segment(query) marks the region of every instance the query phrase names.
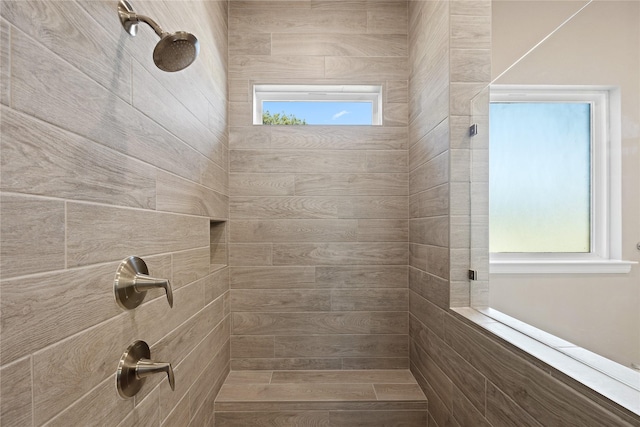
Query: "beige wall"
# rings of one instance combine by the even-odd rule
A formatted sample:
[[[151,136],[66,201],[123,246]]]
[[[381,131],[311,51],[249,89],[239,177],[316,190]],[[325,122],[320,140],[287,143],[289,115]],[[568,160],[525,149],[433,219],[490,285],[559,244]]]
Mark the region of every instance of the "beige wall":
[[[200,37],[202,52],[191,68],[171,75],[156,69],[150,58],[157,38],[151,29],[141,24],[137,38],[126,34],[118,21],[115,1],[2,2],[1,16],[1,206],[1,280],[2,328],[1,413],[3,426],[79,425],[187,425],[202,426],[211,416],[212,401],[229,368],[229,340],[228,277],[224,235],[211,246],[210,219],[226,220],[228,216],[226,86],[227,2],[133,2],[137,11],[152,17],[168,30],[186,29]],[[150,378],[136,399],[119,399],[115,386],[115,374],[121,354],[136,338],[149,342],[154,359],[173,363],[177,389],[173,393],[161,375]],[[172,279],[175,300],[173,310],[159,291],[150,292],[142,306],[127,312],[115,303],[112,284],[119,261],[132,254],[145,258],[153,275]]]
[[[408,233],[407,208],[407,2],[338,2],[313,0],[289,2],[231,2],[229,15],[230,139],[230,260],[232,327],[231,349],[232,369],[347,369],[408,367],[407,324],[408,291],[407,286]],[[383,84],[384,123],[383,127],[339,126],[260,127],[252,125],[252,88],[252,84],[291,83]]]
[[[463,251],[464,236],[469,239],[469,190],[474,196],[477,190],[464,185],[463,162],[454,160],[465,155],[470,143],[475,147],[477,142],[468,138],[469,114],[474,111],[485,121],[487,96],[481,90],[490,80],[488,65],[490,55],[491,1],[410,2],[410,81],[410,152],[449,153],[450,159],[444,166],[449,172],[445,175],[443,195],[423,205],[417,203],[430,182],[420,174],[422,166],[410,167],[410,182],[428,183],[425,190],[410,190],[410,206],[424,206],[423,210],[410,210],[411,222],[442,215],[449,218],[449,242],[443,241],[440,246],[449,257],[432,264],[430,255],[433,244],[411,234],[410,283],[410,364],[429,401],[430,426],[539,426],[543,425],[616,426],[638,425],[638,417],[607,403],[600,397],[532,357],[499,339],[448,309],[447,302],[456,307],[486,298],[486,278],[480,281],[480,292],[462,278],[471,260],[481,257],[480,244],[476,255]],[[474,163],[474,181],[486,180],[486,165],[480,157],[479,165]],[[450,135],[442,141],[435,137],[443,123],[441,132]],[[427,75],[439,75],[439,79],[423,79]],[[423,158],[417,164],[432,162]],[[444,60],[435,61],[441,54]],[[429,166],[428,171],[438,170]]]
[[[589,5],[529,55],[497,80],[497,84],[543,84],[610,85],[620,87],[622,119],[622,258],[631,261],[640,261],[640,252],[635,248],[640,238],[640,83],[640,4],[634,1],[597,1]],[[627,366],[640,361],[640,269],[636,264],[629,274],[605,275],[491,275],[491,306],[505,313]],[[494,77],[499,76],[514,59],[522,55],[547,34],[540,34],[541,28],[550,31],[549,21],[559,24],[583,6],[583,2],[553,2],[547,16],[538,16],[534,11],[540,8],[533,2],[498,2],[493,7],[493,63],[502,64],[502,68],[494,69]]]

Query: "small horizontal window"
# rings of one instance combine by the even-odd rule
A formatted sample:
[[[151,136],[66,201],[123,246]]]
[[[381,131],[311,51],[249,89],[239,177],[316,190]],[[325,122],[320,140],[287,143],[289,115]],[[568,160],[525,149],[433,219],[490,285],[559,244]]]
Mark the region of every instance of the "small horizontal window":
[[[378,85],[254,85],[254,94],[253,125],[382,125],[382,87]]]

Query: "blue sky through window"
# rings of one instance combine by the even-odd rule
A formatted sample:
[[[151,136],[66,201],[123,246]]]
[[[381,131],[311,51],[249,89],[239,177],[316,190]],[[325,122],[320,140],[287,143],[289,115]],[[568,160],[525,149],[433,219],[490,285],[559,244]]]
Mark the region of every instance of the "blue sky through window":
[[[307,124],[314,125],[372,125],[372,104],[369,102],[330,102],[308,101],[263,101],[263,112],[269,111],[272,115],[277,113],[289,115],[293,114],[297,118],[306,120]]]

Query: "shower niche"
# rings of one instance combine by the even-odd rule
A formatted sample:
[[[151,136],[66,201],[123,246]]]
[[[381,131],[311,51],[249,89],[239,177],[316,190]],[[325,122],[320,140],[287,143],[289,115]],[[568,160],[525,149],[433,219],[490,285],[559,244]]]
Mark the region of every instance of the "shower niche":
[[[210,267],[211,271],[215,271],[228,265],[227,240],[227,222],[219,220],[210,220]]]

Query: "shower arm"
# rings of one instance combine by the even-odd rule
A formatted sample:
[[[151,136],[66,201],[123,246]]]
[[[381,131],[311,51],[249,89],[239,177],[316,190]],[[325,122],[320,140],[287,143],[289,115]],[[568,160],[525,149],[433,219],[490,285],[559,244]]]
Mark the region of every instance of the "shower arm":
[[[147,24],[154,30],[157,35],[161,38],[167,33],[152,19],[144,15],[139,15],[135,13],[129,13],[129,20],[134,23],[143,22]]]

